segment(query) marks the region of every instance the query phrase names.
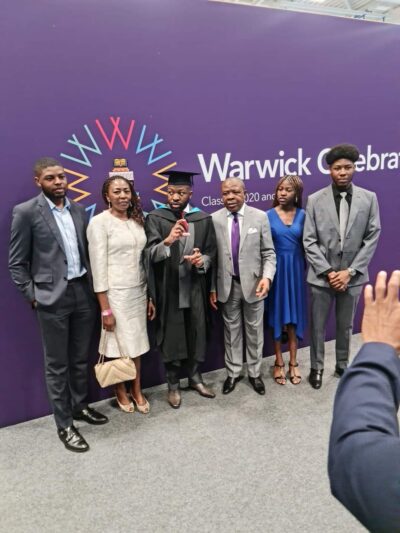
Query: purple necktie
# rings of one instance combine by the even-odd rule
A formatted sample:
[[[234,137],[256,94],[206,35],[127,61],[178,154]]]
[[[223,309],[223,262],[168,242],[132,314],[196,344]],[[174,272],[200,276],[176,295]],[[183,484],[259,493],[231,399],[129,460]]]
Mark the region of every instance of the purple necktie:
[[[232,213],[233,217],[232,225],[231,230],[231,244],[232,258],[234,274],[235,276],[239,276],[239,264],[238,260],[239,256],[240,234],[240,229],[239,225],[238,214],[236,213]]]

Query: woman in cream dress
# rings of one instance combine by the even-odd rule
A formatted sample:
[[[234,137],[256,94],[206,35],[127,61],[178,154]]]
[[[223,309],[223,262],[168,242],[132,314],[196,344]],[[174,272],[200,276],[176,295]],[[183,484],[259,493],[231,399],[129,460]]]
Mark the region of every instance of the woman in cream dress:
[[[107,179],[103,185],[102,196],[109,209],[93,217],[88,227],[87,233],[89,245],[89,253],[93,276],[94,289],[100,305],[102,318],[102,327],[100,343],[100,351],[110,358],[121,357],[118,342],[123,356],[133,357],[137,371],[137,377],[130,385],[130,395],[134,403],[130,400],[124,383],[117,384],[115,388],[116,397],[119,407],[126,412],[134,412],[134,404],[141,413],[148,413],[150,408],[147,400],[142,393],[140,379],[140,356],[149,351],[149,344],[146,323],[147,317],[154,319],[155,311],[153,304],[147,301],[147,288],[141,253],[146,243],[146,238],[143,226],[143,214],[136,194],[130,181],[119,175]]]

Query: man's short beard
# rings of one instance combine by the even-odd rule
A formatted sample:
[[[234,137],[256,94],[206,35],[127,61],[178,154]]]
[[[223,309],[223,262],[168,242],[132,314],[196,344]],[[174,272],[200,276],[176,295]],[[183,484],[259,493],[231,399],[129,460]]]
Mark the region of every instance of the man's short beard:
[[[185,210],[188,204],[189,204],[189,200],[185,205],[178,207],[180,208],[175,208],[168,204],[169,208],[175,213],[179,213]]]
[[[57,196],[53,194],[49,193],[42,189],[43,194],[50,200],[51,200],[54,204],[56,199],[57,200],[61,198],[63,198],[63,199],[67,197],[67,189],[64,190],[64,192],[63,196]]]

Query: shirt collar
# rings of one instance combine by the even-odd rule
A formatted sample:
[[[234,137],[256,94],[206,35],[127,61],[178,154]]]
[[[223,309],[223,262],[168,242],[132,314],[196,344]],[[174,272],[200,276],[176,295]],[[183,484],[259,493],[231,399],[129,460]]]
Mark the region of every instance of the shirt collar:
[[[335,183],[332,183],[332,188],[334,196],[339,197],[341,192],[345,192],[349,195],[351,196],[353,192],[353,188],[351,182],[349,186],[346,190],[341,190],[337,187]]]
[[[49,206],[52,211],[55,210],[61,211],[66,208],[69,209],[71,204],[68,198],[69,197],[65,197],[65,202],[63,208],[58,208],[48,197],[44,195],[45,198]]]
[[[243,204],[239,211],[237,211],[237,214],[243,217],[244,215],[245,203],[243,203]],[[228,210],[227,211],[227,217],[232,216],[233,218],[233,214]]]

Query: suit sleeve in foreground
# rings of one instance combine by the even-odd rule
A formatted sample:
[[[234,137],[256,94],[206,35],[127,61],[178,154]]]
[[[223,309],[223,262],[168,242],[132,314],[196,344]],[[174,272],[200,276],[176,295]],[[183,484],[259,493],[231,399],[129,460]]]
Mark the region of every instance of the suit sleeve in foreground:
[[[382,343],[367,343],[362,348],[350,367],[341,379],[336,395],[330,439],[328,467],[332,493],[362,524],[372,532],[387,533],[400,532],[400,444],[397,414],[400,396],[400,362],[393,347]]]

